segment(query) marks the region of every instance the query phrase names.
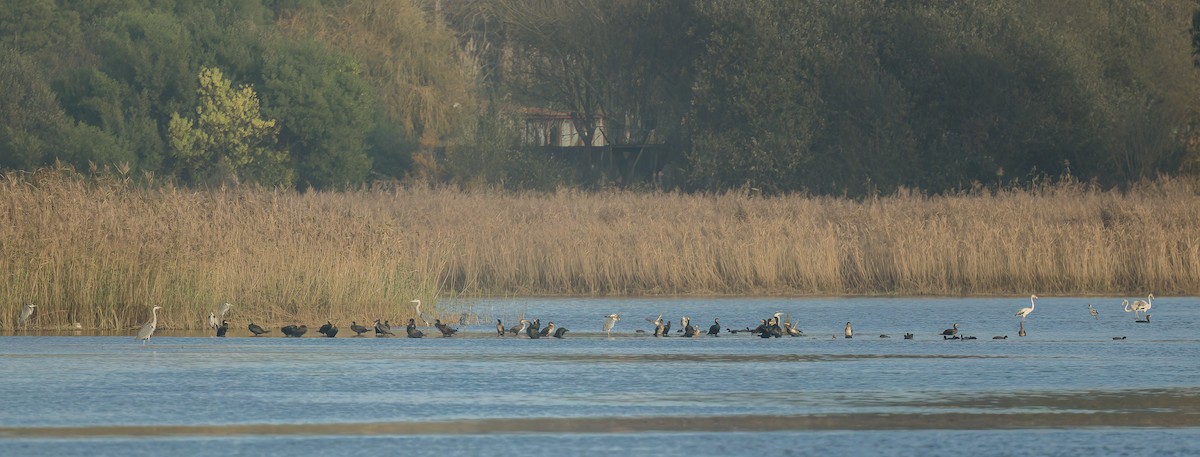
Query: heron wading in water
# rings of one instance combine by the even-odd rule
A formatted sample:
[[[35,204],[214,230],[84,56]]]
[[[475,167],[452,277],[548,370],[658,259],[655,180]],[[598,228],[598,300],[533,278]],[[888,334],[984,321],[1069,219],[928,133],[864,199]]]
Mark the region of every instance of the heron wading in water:
[[[157,310],[162,309],[159,305],[152,308],[152,319],[140,328],[135,339],[142,339],[143,345],[147,344],[157,327]]]

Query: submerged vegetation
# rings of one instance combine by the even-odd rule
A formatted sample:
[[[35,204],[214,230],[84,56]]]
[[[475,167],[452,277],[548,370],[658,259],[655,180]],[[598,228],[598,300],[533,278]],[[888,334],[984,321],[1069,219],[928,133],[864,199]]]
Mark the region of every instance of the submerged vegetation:
[[[792,195],[761,197],[755,191],[708,194],[561,191],[549,194],[471,192],[425,185],[336,192],[259,189],[245,186],[207,190],[138,185],[116,173],[85,176],[66,170],[47,169],[34,173],[6,173],[0,183],[0,327],[13,328],[22,303],[38,304],[38,325],[54,327],[76,322],[96,328],[129,328],[147,319],[151,304],[165,307],[159,321],[164,328],[195,328],[218,303],[233,302],[238,318],[265,323],[363,319],[410,314],[410,299],[465,294],[507,295],[804,294],[1193,294],[1200,293],[1200,193],[1188,181],[1164,179],[1119,191],[1105,191],[1069,179],[1021,188],[975,190],[936,197],[902,191],[887,196],[853,199]]]

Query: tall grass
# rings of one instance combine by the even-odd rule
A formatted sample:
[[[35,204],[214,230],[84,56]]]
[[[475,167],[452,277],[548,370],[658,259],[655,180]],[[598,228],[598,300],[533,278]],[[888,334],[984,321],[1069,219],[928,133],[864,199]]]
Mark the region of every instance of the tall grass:
[[[398,319],[412,315],[409,300],[456,293],[514,295],[771,294],[883,294],[928,295],[999,294],[1194,294],[1200,291],[1200,200],[1195,186],[1180,180],[1157,180],[1126,192],[1102,191],[1075,182],[932,197],[906,192],[862,201],[799,196],[761,197],[743,193],[712,195],[562,191],[551,194],[485,193],[416,186],[344,192],[296,192],[244,188],[196,190],[167,186],[144,188],[113,177],[84,177],[59,170],[7,175],[0,179],[0,325],[11,329],[21,303],[39,304],[39,326],[54,326],[77,322],[89,327],[126,329],[147,319],[150,305],[163,305],[162,326],[193,329],[220,302],[232,302],[238,319],[265,322]]]

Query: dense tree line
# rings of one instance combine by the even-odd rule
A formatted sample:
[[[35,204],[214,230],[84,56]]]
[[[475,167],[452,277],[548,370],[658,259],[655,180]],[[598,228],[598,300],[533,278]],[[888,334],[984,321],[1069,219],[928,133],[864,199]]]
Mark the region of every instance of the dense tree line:
[[[1200,8],[1193,0],[839,0],[272,0],[181,2],[170,0],[3,0],[0,13],[0,168],[27,169],[60,161],[82,168],[109,165],[199,185],[238,182],[340,189],[383,179],[414,177],[437,181],[529,188],[596,185],[606,179],[521,146],[520,106],[569,112],[585,144],[592,144],[601,117],[610,143],[656,144],[664,159],[660,184],[693,191],[753,187],[766,191],[861,195],[907,187],[938,191],[1071,174],[1112,186],[1160,175],[1200,171],[1200,71],[1195,63],[1200,44]]]

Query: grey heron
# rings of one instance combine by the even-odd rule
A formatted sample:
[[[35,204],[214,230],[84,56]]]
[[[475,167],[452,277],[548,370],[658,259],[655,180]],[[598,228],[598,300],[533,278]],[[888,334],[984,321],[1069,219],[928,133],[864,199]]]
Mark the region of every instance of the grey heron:
[[[219,322],[214,312],[210,311],[208,318],[208,326],[211,330],[215,330],[219,326]]]
[[[33,304],[25,304],[22,309],[19,316],[19,324],[23,325],[27,324],[34,312],[37,305]]]
[[[609,315],[605,316],[606,319],[602,329],[611,337],[611,331],[615,325],[620,319],[620,313],[614,313]]]
[[[218,316],[220,319],[224,319],[225,315],[230,311],[233,306],[232,304],[228,303],[223,303],[218,313]]]
[[[422,303],[420,299],[415,299],[410,302],[415,304],[415,311],[416,317],[421,319],[424,322],[425,326],[431,325],[427,318],[425,314],[422,313],[420,308]],[[415,319],[414,322],[415,325]]]
[[[141,339],[144,345],[149,341],[152,335],[155,331],[157,327],[157,310],[161,309],[160,305],[152,307],[152,319],[141,327],[137,334],[136,339]]]
[[[1031,303],[1031,306],[1020,309],[1015,315],[1020,317],[1023,320],[1030,314],[1033,312],[1036,306],[1036,301],[1039,297],[1035,295],[1031,295],[1030,299]]]

